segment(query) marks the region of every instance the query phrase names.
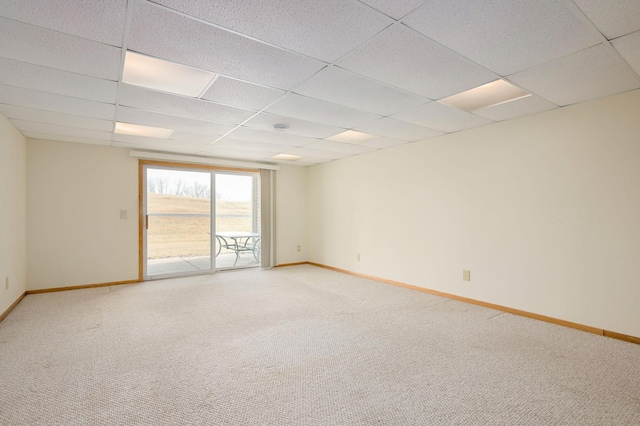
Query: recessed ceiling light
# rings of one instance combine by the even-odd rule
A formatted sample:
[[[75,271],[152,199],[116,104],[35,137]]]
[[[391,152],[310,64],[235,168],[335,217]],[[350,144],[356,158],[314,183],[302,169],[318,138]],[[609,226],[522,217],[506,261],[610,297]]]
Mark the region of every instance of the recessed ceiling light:
[[[465,111],[470,112],[483,108],[494,106],[530,96],[532,94],[501,79],[439,100],[437,102]]]
[[[208,87],[215,75],[215,74],[201,70],[128,51],[127,50],[125,58],[123,77],[122,82],[129,84],[176,94],[193,97],[199,97]]]
[[[356,144],[360,143],[379,137],[379,136],[369,134],[352,130],[348,130],[333,136],[325,139],[332,141],[348,143]]]
[[[284,124],[275,124],[274,126],[273,124],[273,129],[276,131],[282,132],[287,130],[289,127],[288,125]]]
[[[293,161],[298,160],[303,157],[294,155],[286,154],[279,154],[272,157],[270,158],[281,160],[286,160]]]
[[[123,134],[128,135],[143,136],[147,137],[165,139],[169,137],[173,131],[172,129],[159,128],[155,127],[145,126],[127,123],[120,122],[116,122],[115,133]]]

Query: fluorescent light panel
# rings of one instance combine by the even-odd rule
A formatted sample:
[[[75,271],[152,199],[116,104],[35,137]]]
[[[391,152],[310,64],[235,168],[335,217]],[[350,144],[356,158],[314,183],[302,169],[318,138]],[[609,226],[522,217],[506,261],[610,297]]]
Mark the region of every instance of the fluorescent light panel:
[[[115,133],[123,134],[128,135],[143,136],[147,137],[165,139],[169,137],[173,131],[172,129],[159,128],[155,127],[145,126],[128,123],[116,122]]]
[[[333,136],[325,139],[332,141],[348,143],[354,144],[358,144],[378,137],[378,136],[352,130],[348,130]]]
[[[123,82],[129,84],[166,92],[192,97],[199,97],[209,85],[215,76],[215,74],[186,66],[151,57],[128,51],[126,51],[123,78]]]
[[[498,105],[531,96],[531,93],[513,85],[504,80],[500,79],[490,83],[438,100],[439,103],[459,109],[464,111],[471,112],[479,109]]]
[[[302,158],[301,156],[292,155],[288,154],[279,154],[272,157],[271,158],[279,160],[286,160],[293,161],[298,160]]]

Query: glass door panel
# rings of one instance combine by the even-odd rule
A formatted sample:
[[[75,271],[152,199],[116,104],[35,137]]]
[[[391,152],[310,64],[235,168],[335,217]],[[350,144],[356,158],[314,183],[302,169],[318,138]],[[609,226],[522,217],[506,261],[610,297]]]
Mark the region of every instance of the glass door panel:
[[[260,266],[261,249],[259,203],[259,178],[257,174],[216,172],[215,177],[215,259],[216,268],[223,269]]]
[[[211,251],[211,172],[186,171],[173,169],[146,167],[146,275],[150,277],[155,276],[196,273],[200,271],[208,271],[212,270]]]

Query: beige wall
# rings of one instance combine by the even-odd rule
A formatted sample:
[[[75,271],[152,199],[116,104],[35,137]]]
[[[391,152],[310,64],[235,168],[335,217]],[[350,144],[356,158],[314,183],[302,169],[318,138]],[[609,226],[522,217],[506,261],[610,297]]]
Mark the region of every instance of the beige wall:
[[[27,145],[28,169],[28,290],[91,284],[138,279],[138,189],[137,185],[138,173],[137,160],[130,157],[127,149],[49,141],[29,140]],[[128,210],[128,220],[119,219],[120,210]]]
[[[81,285],[137,279],[138,275],[138,160],[130,157],[128,149],[29,139],[28,144],[28,286],[30,290]],[[276,234],[277,263],[288,263],[306,260],[306,167],[283,166],[276,176],[276,209],[277,213]],[[120,210],[128,210],[128,220],[119,219]],[[295,251],[297,244],[302,246],[302,252]]]
[[[640,336],[640,109],[640,90],[591,102],[312,167],[309,171],[309,237],[312,261],[635,336]],[[462,269],[471,270],[471,282],[462,282]]]
[[[26,290],[26,146],[26,140],[18,131],[4,116],[0,115],[0,314],[4,313]],[[9,278],[9,289],[5,287],[6,278]]]
[[[276,264],[283,264],[307,261],[309,249],[307,241],[307,172],[308,168],[304,167],[282,165],[280,170],[276,172]],[[300,246],[301,250],[297,252],[297,246]]]

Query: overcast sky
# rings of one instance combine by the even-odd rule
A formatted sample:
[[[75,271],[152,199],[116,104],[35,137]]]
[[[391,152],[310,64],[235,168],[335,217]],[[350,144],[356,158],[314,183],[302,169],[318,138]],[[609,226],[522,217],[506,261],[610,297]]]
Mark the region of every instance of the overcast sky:
[[[250,201],[252,196],[252,176],[230,174],[216,173],[216,191],[220,196],[220,200],[237,201]],[[206,172],[185,171],[161,169],[147,168],[147,179],[152,179],[156,177],[165,177],[170,183],[170,189],[175,188],[175,182],[181,179],[185,184],[187,188],[195,182],[205,185],[209,188],[210,184],[210,174]]]

